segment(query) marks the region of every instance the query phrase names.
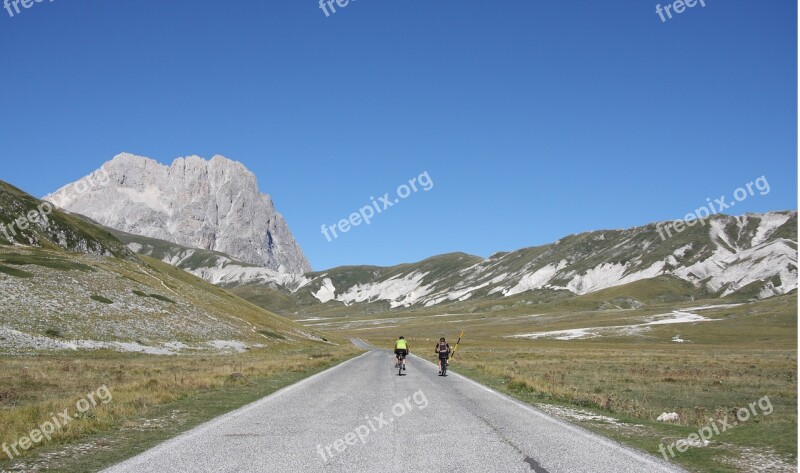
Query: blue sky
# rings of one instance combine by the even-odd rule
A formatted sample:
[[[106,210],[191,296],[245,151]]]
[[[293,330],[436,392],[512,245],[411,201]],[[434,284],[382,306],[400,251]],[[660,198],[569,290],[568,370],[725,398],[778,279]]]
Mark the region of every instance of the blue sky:
[[[678,217],[763,175],[769,181],[771,192],[739,202],[730,214],[797,208],[797,95],[796,2],[708,0],[663,23],[655,11],[657,1],[408,1],[358,0],[327,18],[314,0],[212,2],[203,0],[71,1],[40,2],[12,17],[0,9],[2,68],[0,75],[0,178],[39,197],[89,173],[121,151],[131,152],[169,163],[178,156],[221,154],[241,162],[257,174],[261,190],[270,194],[316,270],[344,264],[396,264],[456,250],[479,255],[548,243],[568,234],[594,229],[624,228]],[[426,170],[435,184],[430,191],[417,193],[363,225],[330,242],[320,233],[321,224],[332,224]]]

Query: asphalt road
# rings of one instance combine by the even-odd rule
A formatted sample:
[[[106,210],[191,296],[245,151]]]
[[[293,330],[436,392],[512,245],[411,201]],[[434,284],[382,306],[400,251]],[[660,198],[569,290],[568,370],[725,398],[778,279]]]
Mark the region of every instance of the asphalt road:
[[[677,472],[682,470],[556,419],[452,372],[446,377],[439,377],[435,365],[416,357],[409,357],[406,375],[398,376],[392,353],[382,350],[373,350],[352,360],[286,388],[238,410],[213,420],[105,471],[112,472],[290,472],[307,471],[354,472],[418,472],[465,471],[554,473],[607,472]]]

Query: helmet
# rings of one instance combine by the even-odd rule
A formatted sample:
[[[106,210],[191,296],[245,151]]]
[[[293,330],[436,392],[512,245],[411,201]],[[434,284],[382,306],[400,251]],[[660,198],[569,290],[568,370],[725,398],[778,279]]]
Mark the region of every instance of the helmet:
[[[445,340],[444,336],[443,338],[442,336],[439,340],[440,342],[444,342]]]
[[[404,339],[404,336],[400,336],[399,339]]]

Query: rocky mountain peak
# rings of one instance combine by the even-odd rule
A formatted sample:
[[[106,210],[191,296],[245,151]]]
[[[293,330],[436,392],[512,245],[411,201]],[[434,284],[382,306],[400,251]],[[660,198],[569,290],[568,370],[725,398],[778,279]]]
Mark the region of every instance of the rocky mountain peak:
[[[310,265],[291,233],[283,217],[276,211],[270,196],[259,192],[256,176],[241,163],[218,155],[208,160],[198,156],[179,157],[169,167],[152,159],[122,152],[90,175],[65,186],[44,198],[64,209],[85,215],[109,227],[126,232],[164,240],[186,246],[223,252],[245,262],[282,272],[299,273],[310,271]]]

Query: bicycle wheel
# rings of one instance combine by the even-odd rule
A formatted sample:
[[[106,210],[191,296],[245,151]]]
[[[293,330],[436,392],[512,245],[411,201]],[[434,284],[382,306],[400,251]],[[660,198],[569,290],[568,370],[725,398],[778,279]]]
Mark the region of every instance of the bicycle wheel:
[[[399,369],[398,370],[398,375],[401,376],[402,376],[403,366],[403,362],[405,358],[404,356],[400,356],[400,361],[398,364]]]
[[[442,359],[441,361],[442,367],[442,372],[441,376],[446,376],[447,368],[447,361],[446,359]]]

